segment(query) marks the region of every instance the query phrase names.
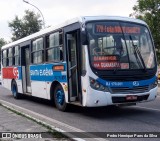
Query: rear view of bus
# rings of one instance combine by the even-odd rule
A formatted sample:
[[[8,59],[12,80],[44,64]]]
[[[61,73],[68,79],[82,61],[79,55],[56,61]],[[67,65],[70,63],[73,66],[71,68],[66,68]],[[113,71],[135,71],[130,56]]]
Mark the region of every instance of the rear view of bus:
[[[152,39],[151,34],[147,26],[143,21],[132,19],[120,19],[116,19],[104,20],[93,20],[86,22],[86,29],[88,40],[88,45],[85,50],[88,54],[88,65],[86,65],[86,76],[88,76],[89,87],[87,88],[86,105],[89,106],[100,106],[111,105],[128,104],[140,102],[150,101],[155,99],[157,94],[157,65],[156,61],[155,50]],[[83,88],[84,88],[86,84],[83,84]]]

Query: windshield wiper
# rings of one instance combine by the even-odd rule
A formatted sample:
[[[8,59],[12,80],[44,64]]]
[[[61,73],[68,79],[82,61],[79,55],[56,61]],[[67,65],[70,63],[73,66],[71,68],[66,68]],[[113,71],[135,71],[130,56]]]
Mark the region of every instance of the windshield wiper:
[[[146,67],[143,59],[142,56],[137,45],[135,45],[132,38],[131,35],[129,35],[130,39],[132,41],[132,45],[134,47],[134,53],[137,60],[137,62],[139,64],[139,66],[141,66],[141,64],[144,65],[142,66],[144,68],[144,71],[146,71]],[[141,63],[139,62],[139,58],[140,58]],[[138,53],[138,56],[137,56]],[[138,56],[139,56],[139,57]]]

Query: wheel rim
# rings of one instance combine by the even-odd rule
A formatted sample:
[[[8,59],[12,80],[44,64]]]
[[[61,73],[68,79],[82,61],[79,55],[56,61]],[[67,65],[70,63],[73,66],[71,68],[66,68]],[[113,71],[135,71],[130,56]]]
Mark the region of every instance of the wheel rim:
[[[13,86],[12,91],[12,92],[15,97],[17,93],[16,86]]]
[[[64,102],[64,94],[63,90],[57,90],[56,95],[56,101],[58,104],[62,106]]]

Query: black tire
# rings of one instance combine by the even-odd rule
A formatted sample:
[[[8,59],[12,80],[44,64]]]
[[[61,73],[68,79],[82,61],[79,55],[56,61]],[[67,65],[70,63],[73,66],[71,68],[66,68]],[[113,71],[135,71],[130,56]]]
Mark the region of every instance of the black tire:
[[[61,111],[66,111],[67,109],[67,104],[65,100],[65,97],[63,89],[61,85],[57,85],[54,91],[54,102],[56,106],[57,109]]]
[[[18,94],[18,90],[17,85],[15,81],[13,81],[12,84],[11,90],[14,98],[16,99],[20,99],[21,96],[19,92]]]

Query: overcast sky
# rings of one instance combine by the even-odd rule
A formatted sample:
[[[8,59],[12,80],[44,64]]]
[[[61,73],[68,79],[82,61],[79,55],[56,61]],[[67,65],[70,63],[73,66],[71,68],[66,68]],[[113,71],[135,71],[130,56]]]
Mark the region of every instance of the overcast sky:
[[[46,26],[51,25],[55,25],[59,23],[64,22],[65,20],[73,18],[79,16],[102,15],[106,15],[123,16],[128,17],[130,13],[134,12],[133,11],[132,8],[136,3],[137,0],[25,0],[33,4],[39,8],[43,14],[45,20]],[[8,26],[8,22],[14,19],[16,14],[17,15],[21,18],[24,14],[24,10],[28,9],[31,10],[35,11],[37,13],[39,12],[34,7],[23,2],[23,0],[0,0],[0,38],[4,38],[6,40],[10,40],[10,39],[12,35],[10,29]]]

